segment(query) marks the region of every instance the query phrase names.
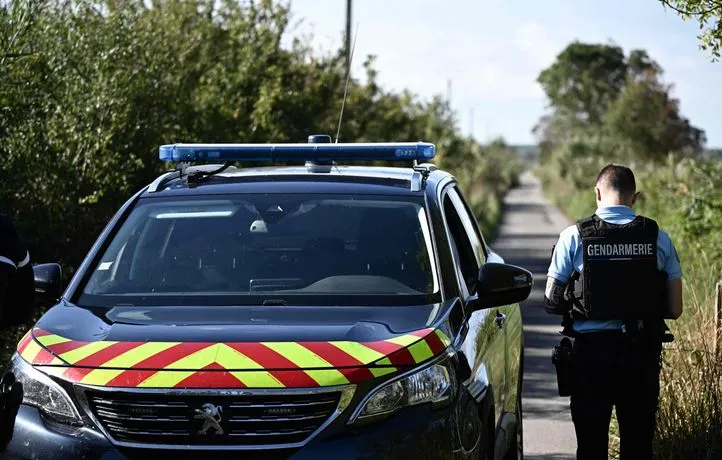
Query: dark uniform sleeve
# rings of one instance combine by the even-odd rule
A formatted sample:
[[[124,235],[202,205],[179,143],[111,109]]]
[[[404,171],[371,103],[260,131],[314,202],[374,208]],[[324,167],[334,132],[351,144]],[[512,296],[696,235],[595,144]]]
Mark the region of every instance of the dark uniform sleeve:
[[[31,319],[34,312],[34,276],[29,253],[27,247],[18,234],[13,224],[7,216],[0,215],[0,328],[19,325]]]
[[[0,330],[3,326],[5,317],[5,311],[6,299],[10,278],[14,275],[15,269],[11,265],[4,263],[0,263]]]

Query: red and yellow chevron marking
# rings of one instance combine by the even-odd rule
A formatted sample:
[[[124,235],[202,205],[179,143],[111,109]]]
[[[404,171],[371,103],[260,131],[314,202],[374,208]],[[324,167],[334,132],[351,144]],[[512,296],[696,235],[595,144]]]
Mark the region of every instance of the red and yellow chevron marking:
[[[429,328],[379,341],[367,342],[336,341],[318,342],[133,342],[101,341],[86,342],[73,340],[35,327],[23,337],[17,347],[18,354],[29,363],[40,366],[44,372],[69,381],[91,385],[113,387],[162,388],[295,388],[332,386],[360,382],[396,372],[399,368],[417,365],[443,352],[450,345],[450,340],[441,330]]]

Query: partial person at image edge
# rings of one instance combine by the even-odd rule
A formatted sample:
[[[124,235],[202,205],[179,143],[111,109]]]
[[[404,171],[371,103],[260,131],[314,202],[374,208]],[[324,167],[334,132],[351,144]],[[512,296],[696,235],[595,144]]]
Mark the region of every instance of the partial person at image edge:
[[[8,328],[21,325],[30,320],[34,313],[34,276],[29,253],[27,247],[18,234],[12,222],[6,215],[0,214],[0,333],[6,333]],[[4,450],[12,435],[14,427],[14,422],[22,397],[22,390],[14,381],[14,377],[10,373],[2,375],[0,382],[0,453]],[[0,363],[4,367],[5,363]]]
[[[597,209],[594,215],[582,219],[562,232],[553,252],[544,295],[547,313],[565,315],[562,323],[566,344],[573,340],[569,362],[562,379],[557,362],[558,380],[567,380],[571,411],[577,438],[577,459],[608,459],[608,437],[612,408],[615,407],[620,433],[620,459],[651,460],[658,403],[662,345],[666,331],[665,319],[678,319],[682,313],[682,272],[676,250],[669,236],[651,219],[636,215],[632,209],[638,196],[633,172],[625,166],[610,163],[599,172],[595,186]],[[575,283],[581,287],[581,296],[576,295]]]

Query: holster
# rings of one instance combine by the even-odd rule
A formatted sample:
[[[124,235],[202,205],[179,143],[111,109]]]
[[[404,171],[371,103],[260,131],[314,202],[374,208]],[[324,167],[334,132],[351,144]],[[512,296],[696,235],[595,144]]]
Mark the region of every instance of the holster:
[[[558,390],[559,396],[570,396],[571,394],[573,375],[573,348],[572,339],[568,337],[563,337],[559,345],[554,347],[552,351],[552,362],[555,366],[556,370]]]

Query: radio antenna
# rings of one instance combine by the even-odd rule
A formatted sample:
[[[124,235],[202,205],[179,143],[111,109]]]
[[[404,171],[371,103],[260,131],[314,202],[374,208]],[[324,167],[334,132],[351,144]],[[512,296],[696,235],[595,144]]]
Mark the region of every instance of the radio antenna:
[[[353,42],[350,55],[348,62],[346,75],[346,79],[343,98],[342,103],[336,136],[335,143],[338,143],[341,127],[347,94],[350,78],[351,68],[353,60],[356,42],[358,31],[359,26],[357,25]]]

